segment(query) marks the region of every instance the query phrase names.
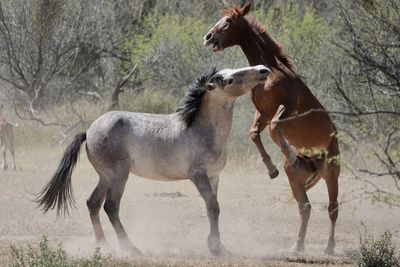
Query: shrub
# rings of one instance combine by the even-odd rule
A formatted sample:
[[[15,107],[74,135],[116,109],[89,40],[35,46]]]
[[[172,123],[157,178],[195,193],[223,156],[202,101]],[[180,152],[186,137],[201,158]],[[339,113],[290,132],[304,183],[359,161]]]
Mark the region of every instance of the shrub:
[[[43,239],[39,243],[38,247],[28,246],[28,249],[18,248],[12,245],[11,250],[11,260],[9,266],[12,267],[38,266],[43,267],[72,267],[76,266],[89,267],[96,267],[105,266],[108,261],[110,260],[110,256],[105,256],[101,254],[99,249],[97,248],[93,254],[89,257],[85,258],[74,258],[70,256],[59,246],[56,248],[52,248],[49,246],[47,238],[43,236]]]
[[[356,262],[358,266],[363,267],[400,267],[400,258],[397,254],[396,248],[392,240],[392,234],[388,231],[387,231],[383,234],[376,240],[370,237],[363,240],[361,240],[360,252],[356,257]]]

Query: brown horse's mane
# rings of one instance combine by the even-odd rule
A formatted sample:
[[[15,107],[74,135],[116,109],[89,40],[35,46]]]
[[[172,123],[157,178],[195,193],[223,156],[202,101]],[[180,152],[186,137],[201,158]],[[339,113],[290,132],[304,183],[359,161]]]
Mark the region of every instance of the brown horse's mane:
[[[294,72],[294,65],[292,61],[288,55],[284,51],[283,47],[268,34],[265,27],[258,23],[254,18],[244,17],[249,24],[249,26],[261,36],[268,47],[270,47],[272,52],[276,58],[286,66],[290,71]],[[234,6],[223,10],[222,15],[227,16],[234,18],[242,17],[242,10],[240,6]]]

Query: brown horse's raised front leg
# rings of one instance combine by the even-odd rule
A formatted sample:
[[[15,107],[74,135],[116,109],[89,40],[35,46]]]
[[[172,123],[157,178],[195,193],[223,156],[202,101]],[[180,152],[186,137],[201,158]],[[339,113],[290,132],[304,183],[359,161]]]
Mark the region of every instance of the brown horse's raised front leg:
[[[285,110],[285,107],[282,105],[280,105],[276,113],[272,119],[270,123],[270,129],[271,137],[275,140],[276,140],[282,152],[290,165],[294,165],[297,159],[297,153],[284,138],[281,133],[279,129],[279,122],[280,118]]]
[[[271,179],[276,178],[279,174],[279,172],[268,153],[266,151],[262,143],[261,139],[260,134],[265,128],[267,124],[265,116],[263,116],[260,112],[256,111],[252,127],[250,131],[250,137],[251,139],[255,144],[259,152],[262,157],[263,161],[266,166],[268,170],[268,173]]]

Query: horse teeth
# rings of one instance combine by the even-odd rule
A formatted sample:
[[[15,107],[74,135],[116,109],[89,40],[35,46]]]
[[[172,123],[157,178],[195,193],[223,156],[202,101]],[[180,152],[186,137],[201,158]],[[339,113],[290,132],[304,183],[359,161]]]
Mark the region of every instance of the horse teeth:
[[[213,49],[214,53],[216,51],[218,51],[218,45],[219,44],[215,43],[213,45]]]

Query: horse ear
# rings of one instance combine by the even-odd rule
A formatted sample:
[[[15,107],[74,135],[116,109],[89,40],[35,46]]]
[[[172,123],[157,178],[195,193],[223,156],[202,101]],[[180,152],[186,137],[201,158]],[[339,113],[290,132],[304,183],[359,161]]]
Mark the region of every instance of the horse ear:
[[[244,16],[250,11],[251,7],[251,2],[248,2],[244,4],[241,10],[241,15]]]
[[[212,83],[206,83],[205,85],[205,89],[209,91],[213,90],[217,87]]]

